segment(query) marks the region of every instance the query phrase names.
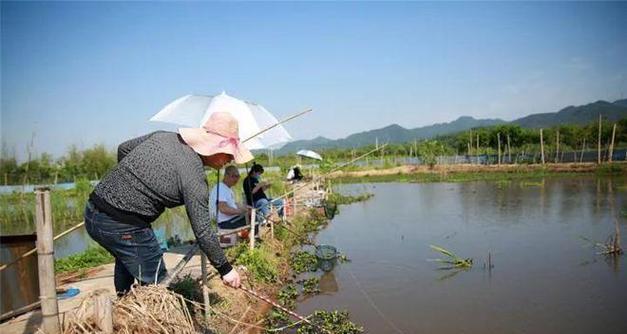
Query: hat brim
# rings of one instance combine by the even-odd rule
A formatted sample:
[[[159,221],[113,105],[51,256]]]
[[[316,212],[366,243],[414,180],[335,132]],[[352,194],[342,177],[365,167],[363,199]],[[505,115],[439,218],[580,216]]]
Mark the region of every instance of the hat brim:
[[[232,155],[235,162],[239,164],[248,162],[254,158],[251,152],[241,143],[237,145],[231,142],[227,138],[214,133],[210,133],[202,128],[179,128],[179,133],[184,141],[188,145],[197,153],[204,156],[210,156],[220,153],[224,153]],[[223,143],[227,140],[225,144]]]

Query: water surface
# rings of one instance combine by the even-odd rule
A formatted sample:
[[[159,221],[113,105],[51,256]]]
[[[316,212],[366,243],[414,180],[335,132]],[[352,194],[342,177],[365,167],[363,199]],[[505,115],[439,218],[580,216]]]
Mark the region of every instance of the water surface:
[[[316,309],[349,309],[353,320],[373,333],[627,333],[627,276],[625,272],[625,254],[616,260],[597,254],[580,236],[602,241],[614,231],[614,216],[625,231],[625,188],[624,180],[599,179],[592,177],[572,178],[557,178],[534,181],[402,184],[387,183],[366,186],[376,195],[368,201],[341,207],[341,212],[326,229],[318,235],[318,242],[334,244],[353,261],[342,265],[321,277],[322,294],[299,303],[298,311],[307,315]],[[475,265],[470,271],[437,270],[438,264],[426,260],[441,257],[429,248],[430,244],[440,245],[465,257],[473,257]],[[494,269],[483,268],[489,252],[492,256]],[[347,186],[344,190],[362,192],[364,186]]]

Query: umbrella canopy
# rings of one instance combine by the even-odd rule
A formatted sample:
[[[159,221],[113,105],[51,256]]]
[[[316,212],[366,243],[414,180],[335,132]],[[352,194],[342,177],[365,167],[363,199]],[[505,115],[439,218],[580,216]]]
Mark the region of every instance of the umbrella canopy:
[[[187,95],[177,99],[167,105],[149,120],[154,121],[167,122],[189,127],[201,127],[213,112],[227,112],[231,114],[239,121],[239,136],[241,140],[246,140],[260,131],[270,126],[279,123],[277,119],[261,105],[240,100],[223,93],[216,96],[194,95]],[[243,143],[249,149],[261,149],[278,147],[292,139],[283,126],[279,125]]]
[[[323,160],[321,156],[317,153],[313,151],[309,150],[300,150],[297,152],[297,156],[298,155],[314,159],[322,161]]]

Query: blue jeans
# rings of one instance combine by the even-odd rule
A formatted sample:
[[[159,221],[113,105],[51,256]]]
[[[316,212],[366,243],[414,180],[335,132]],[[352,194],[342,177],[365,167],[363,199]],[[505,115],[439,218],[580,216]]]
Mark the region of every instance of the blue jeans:
[[[282,217],[283,215],[284,203],[282,199],[276,199],[272,200],[272,199],[268,200],[268,199],[263,198],[258,200],[255,203],[255,208],[260,212],[261,216],[266,217],[270,214],[270,208],[271,204],[276,210],[277,208],[278,215]]]
[[[98,210],[89,200],[85,209],[85,224],[88,235],[115,257],[114,283],[116,291],[120,294],[127,292],[136,279],[142,284],[156,283],[163,279],[166,273],[165,264],[162,257],[162,251],[153,231],[149,224],[143,227],[121,222]]]

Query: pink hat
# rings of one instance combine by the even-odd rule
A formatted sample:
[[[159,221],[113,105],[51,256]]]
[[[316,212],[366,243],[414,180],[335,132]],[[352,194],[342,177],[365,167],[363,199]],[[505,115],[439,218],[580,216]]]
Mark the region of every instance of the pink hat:
[[[246,163],[254,158],[250,151],[241,144],[238,133],[238,121],[230,114],[226,112],[216,112],[211,114],[209,118],[201,128],[179,128],[179,132],[184,141],[197,153],[204,156],[210,156],[219,153],[224,153],[232,155],[236,163]]]

